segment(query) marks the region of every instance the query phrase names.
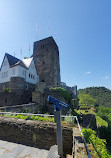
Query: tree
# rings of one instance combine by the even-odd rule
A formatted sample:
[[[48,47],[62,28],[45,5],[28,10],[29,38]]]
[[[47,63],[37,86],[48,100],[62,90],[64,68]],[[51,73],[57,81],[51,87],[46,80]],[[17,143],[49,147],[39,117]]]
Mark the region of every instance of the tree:
[[[97,101],[90,96],[91,95],[85,94],[79,94],[78,99],[79,97],[79,105],[84,105],[89,106],[87,105],[91,106],[89,105],[94,105],[96,102]]]

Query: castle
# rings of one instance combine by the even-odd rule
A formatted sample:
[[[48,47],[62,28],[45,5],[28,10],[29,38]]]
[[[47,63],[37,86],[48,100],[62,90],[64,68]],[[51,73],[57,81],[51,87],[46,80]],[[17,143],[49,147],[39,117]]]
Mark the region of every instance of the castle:
[[[57,87],[64,86],[61,84],[60,73],[59,50],[57,44],[53,38],[54,37],[49,37],[42,40],[34,42],[33,49],[33,55],[29,58],[28,58],[21,60],[14,57],[6,53],[3,60],[0,71],[0,105],[6,106],[11,105],[21,104],[31,102],[35,102],[41,105],[45,105],[46,103],[46,99],[47,95],[49,95],[48,89],[52,87]],[[6,88],[8,88],[10,92],[6,94],[4,92]],[[66,85],[66,89],[68,88],[69,90],[74,89],[73,91],[76,91],[75,90],[75,88],[68,87]]]

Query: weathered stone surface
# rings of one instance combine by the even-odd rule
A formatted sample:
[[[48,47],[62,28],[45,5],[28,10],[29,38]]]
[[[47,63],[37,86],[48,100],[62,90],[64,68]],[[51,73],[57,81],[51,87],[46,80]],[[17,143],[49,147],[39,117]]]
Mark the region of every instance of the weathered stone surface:
[[[40,79],[40,81],[44,82],[48,85],[47,86],[51,87],[55,85],[60,85],[60,71],[59,56],[59,52],[58,47],[53,38],[51,37],[35,42],[34,45],[33,55],[36,68],[38,74]]]
[[[37,105],[33,103],[29,103],[31,104],[16,105],[12,106],[8,106],[0,107],[0,110],[4,112],[17,112],[15,113],[23,112],[27,112],[28,110],[28,113],[35,113],[33,112],[37,111]]]
[[[55,145],[56,143],[56,124],[51,122],[43,122],[37,121],[25,120],[13,118],[1,118],[0,116],[0,139],[1,139],[14,142],[19,143],[36,147],[49,150],[51,146]],[[63,130],[63,147],[64,153],[71,153],[72,149],[72,129],[69,127],[65,127],[64,125]]]
[[[8,93],[4,92],[0,92],[0,106],[10,106],[24,104],[29,103],[32,99],[32,93],[28,91],[19,91],[15,92],[6,92]]]
[[[97,127],[96,123],[96,119],[95,115],[90,114],[86,114],[84,115],[83,113],[82,118],[82,126],[84,127],[88,127],[92,129],[96,129]]]

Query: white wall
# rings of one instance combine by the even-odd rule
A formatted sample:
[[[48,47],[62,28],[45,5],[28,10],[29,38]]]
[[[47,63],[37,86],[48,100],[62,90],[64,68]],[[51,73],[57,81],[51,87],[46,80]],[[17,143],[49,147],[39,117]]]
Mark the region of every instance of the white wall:
[[[10,81],[10,75],[9,68],[9,64],[6,56],[5,58],[1,68],[0,75],[0,83],[6,82]],[[7,77],[6,75],[2,75],[5,73],[7,72]]]
[[[2,66],[0,73],[0,83],[9,82],[11,77],[21,77],[25,79],[27,83],[28,82],[34,84],[36,84],[39,80],[39,76],[37,74],[36,70],[33,59],[29,67],[29,69],[27,69],[18,65],[10,68],[9,65],[7,58],[8,57],[5,57],[4,62]],[[1,74],[5,73],[5,74],[4,78],[3,75]],[[4,63],[7,63],[6,66]],[[29,76],[30,73],[30,78]],[[34,75],[34,79],[33,77]]]
[[[29,67],[29,68],[26,72],[26,82],[27,82],[35,84],[39,81],[39,76],[37,74],[35,66],[33,59]],[[31,75],[34,76],[34,79],[30,77],[29,78],[29,73],[31,77]]]

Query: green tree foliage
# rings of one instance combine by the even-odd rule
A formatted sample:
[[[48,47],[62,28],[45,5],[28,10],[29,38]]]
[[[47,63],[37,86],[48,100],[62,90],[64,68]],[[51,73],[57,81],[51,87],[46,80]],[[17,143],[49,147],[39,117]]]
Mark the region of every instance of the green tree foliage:
[[[82,93],[88,94],[93,98],[95,99],[97,104],[100,106],[102,106],[102,105],[107,107],[111,107],[111,90],[108,89],[104,87],[88,87],[90,88],[80,89],[78,90],[78,94],[84,94]]]
[[[72,99],[71,95],[68,91],[63,88],[59,87],[57,87],[49,89],[52,91],[56,91],[60,93],[60,97],[61,96],[69,103],[67,104],[71,104],[71,99]]]
[[[99,128],[98,129],[98,134],[100,138],[105,139],[106,139],[108,146],[111,146],[111,108],[109,108],[101,106],[102,107],[98,107],[97,110],[97,115],[98,115],[103,119],[106,121],[107,121],[108,125],[108,127],[102,126]]]
[[[84,105],[88,106],[89,105],[94,105],[96,101],[95,102],[95,98],[94,100],[90,95],[86,94],[79,94],[78,99],[79,97],[79,105]]]

